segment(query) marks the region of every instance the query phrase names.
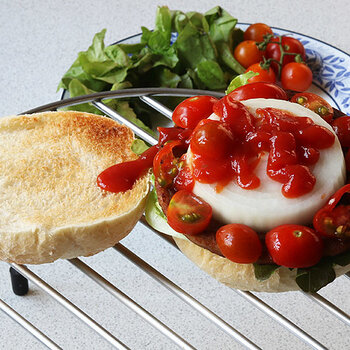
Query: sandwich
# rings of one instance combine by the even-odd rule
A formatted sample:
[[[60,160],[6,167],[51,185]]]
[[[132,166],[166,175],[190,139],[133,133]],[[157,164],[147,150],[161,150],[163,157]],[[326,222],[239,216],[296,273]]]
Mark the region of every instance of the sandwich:
[[[173,112],[174,128],[159,128],[161,147],[153,161],[154,187],[146,206],[146,218],[150,225],[162,232],[172,235],[180,250],[191,260],[207,273],[228,286],[243,290],[270,292],[281,292],[301,289],[313,293],[350,269],[350,207],[347,199],[350,187],[346,184],[346,171],[345,156],[348,147],[340,143],[337,134],[332,127],[333,117],[329,118],[329,112],[333,115],[332,107],[319,96],[312,94],[294,98],[293,102],[287,100],[287,93],[277,86],[272,89],[269,83],[254,83],[261,86],[254,91],[254,84],[246,85],[218,100],[208,96],[198,96],[185,100]],[[312,110],[301,105],[307,100],[318,100],[317,109]],[[318,108],[320,103],[325,108]],[[327,119],[323,118],[327,111]]]

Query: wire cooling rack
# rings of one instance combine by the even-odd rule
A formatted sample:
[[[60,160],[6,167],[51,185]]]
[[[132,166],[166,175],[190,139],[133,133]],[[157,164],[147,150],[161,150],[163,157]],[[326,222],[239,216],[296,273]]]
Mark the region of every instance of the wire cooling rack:
[[[165,304],[164,309],[148,311],[150,305],[144,306],[121,290],[113,277],[108,278],[90,266],[90,261],[104,260],[103,252],[91,258],[74,259],[66,261],[75,271],[67,278],[73,280],[80,270],[92,283],[81,286],[83,293],[95,302],[94,295],[101,295],[102,288],[104,298],[110,295],[136,315],[136,321],[130,315],[130,329],[145,329],[135,322],[147,322],[160,336],[150,332],[135,332],[131,337],[99,322],[85,310],[72,301],[55,287],[39,276],[44,271],[53,270],[57,274],[56,264],[43,265],[39,273],[33,272],[35,265],[29,268],[23,265],[11,264],[11,268],[22,276],[22,282],[28,280],[32,286],[36,288],[40,300],[52,299],[69,312],[81,322],[79,326],[88,327],[103,339],[102,343],[93,340],[85,342],[89,348],[111,348],[123,349],[136,348],[159,349],[177,348],[186,349],[234,349],[238,348],[257,349],[345,349],[350,348],[350,338],[349,334],[350,318],[348,314],[350,307],[348,294],[350,274],[344,275],[334,282],[334,286],[327,286],[319,293],[292,292],[277,294],[255,293],[230,289],[216,282],[188,261],[178,250],[172,239],[154,231],[142,217],[136,228],[137,233],[144,232],[152,237],[146,239],[150,246],[144,245],[142,249],[133,247],[136,237],[128,238],[107,251],[131,262],[137,270],[138,279],[150,277],[156,282],[151,291],[147,285],[144,291],[135,282],[140,293],[151,293],[162,300],[168,292],[172,294],[173,311],[178,324],[172,327],[173,322]],[[171,119],[172,110],[157,100],[159,96],[187,97],[195,95],[210,94],[219,98],[223,94],[199,90],[150,88],[148,89],[129,89],[118,91],[111,91],[62,100],[33,109],[24,113],[33,113],[56,110],[60,108],[89,102],[107,116],[130,127],[136,135],[152,145],[157,143],[157,139],[133,124],[104,103],[105,99],[118,98],[132,98],[139,99],[160,113],[166,118]],[[68,333],[73,330],[65,328],[64,315],[57,314],[49,316],[50,322],[57,324],[57,329],[46,333],[33,323],[31,319],[46,318],[50,310],[43,305],[44,313],[35,318],[26,312],[17,311],[18,299],[11,298],[12,293],[8,288],[8,293],[2,292],[0,299],[0,309],[32,335],[33,344],[26,348],[36,348],[40,343],[50,349],[72,348],[61,341],[63,333]],[[108,265],[107,270],[118,275],[118,270],[126,266]],[[0,334],[0,347],[9,348],[6,344],[6,336]],[[34,303],[38,299],[30,294],[26,298],[25,303]],[[176,309],[183,310],[183,303],[187,306],[179,321]],[[111,310],[107,307],[105,313],[119,314],[121,310]],[[144,258],[140,257],[147,248],[150,253]],[[13,288],[20,288],[15,277]],[[190,324],[190,331],[184,330],[193,319],[195,323]],[[134,277],[127,271],[128,277],[132,283]],[[123,243],[126,241],[135,251],[129,248]],[[162,266],[166,266],[169,271],[162,271]],[[73,348],[80,348],[77,342]],[[157,243],[152,242],[152,238],[157,239]],[[165,261],[169,256],[173,261]],[[136,336],[140,341],[132,341]],[[60,345],[56,339],[60,338]],[[61,276],[66,280],[67,276]],[[221,342],[221,338],[227,339]]]

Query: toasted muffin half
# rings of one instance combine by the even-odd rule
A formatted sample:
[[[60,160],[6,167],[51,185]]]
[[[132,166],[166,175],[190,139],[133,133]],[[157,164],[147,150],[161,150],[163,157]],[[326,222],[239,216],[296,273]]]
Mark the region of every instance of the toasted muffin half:
[[[69,111],[65,112],[59,111],[0,118],[0,260],[22,264],[38,264],[51,262],[59,258],[68,259],[80,256],[90,256],[114,245],[131,231],[142,214],[149,189],[148,173],[138,179],[131,190],[121,193],[112,193],[101,190],[97,185],[96,180],[99,173],[114,164],[138,158],[130,149],[135,136],[130,129],[108,118],[86,113]]]

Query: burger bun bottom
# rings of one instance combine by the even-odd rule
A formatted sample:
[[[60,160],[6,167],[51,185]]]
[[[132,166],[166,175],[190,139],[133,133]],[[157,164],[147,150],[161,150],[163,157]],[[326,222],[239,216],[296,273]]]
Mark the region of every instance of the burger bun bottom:
[[[283,292],[301,290],[295,281],[296,269],[292,270],[285,267],[278,268],[268,279],[261,281],[255,277],[253,264],[239,264],[213,253],[206,249],[202,248],[187,240],[172,237],[181,251],[193,262],[201,269],[220,282],[232,288],[245,291],[266,292]],[[342,266],[335,265],[334,269],[337,277],[345,273],[350,270],[350,265]]]

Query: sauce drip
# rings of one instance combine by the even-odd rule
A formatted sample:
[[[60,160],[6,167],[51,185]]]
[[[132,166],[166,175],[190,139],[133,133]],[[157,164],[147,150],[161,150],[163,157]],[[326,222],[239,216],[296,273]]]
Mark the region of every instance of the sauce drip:
[[[221,191],[227,183],[235,179],[237,184],[243,189],[254,189],[260,186],[260,179],[253,173],[258,164],[263,153],[268,153],[267,174],[270,178],[282,184],[282,194],[289,199],[301,196],[312,191],[316,182],[316,178],[312,173],[311,167],[317,163],[320,154],[319,150],[327,148],[333,145],[335,138],[334,134],[326,128],[315,124],[310,118],[296,116],[286,111],[273,108],[256,109],[257,118],[253,116],[244,105],[239,102],[230,100],[224,97],[216,104],[215,112],[220,118],[220,123],[231,133],[233,142],[227,155],[214,158],[206,152],[195,151],[204,149],[203,141],[211,144],[214,150],[221,146],[222,138],[218,137],[210,140],[196,138],[192,136],[191,145],[193,176],[195,180],[204,183],[217,183],[216,190]],[[203,126],[199,125],[197,130]]]
[[[156,145],[151,147],[147,150],[141,154],[139,158],[135,160],[116,164],[106,169],[98,175],[97,180],[97,185],[102,189],[107,191],[116,193],[120,192],[124,192],[131,189],[138,178],[142,176],[148,169],[152,167],[153,161],[155,154],[159,151],[159,147],[160,146]]]

